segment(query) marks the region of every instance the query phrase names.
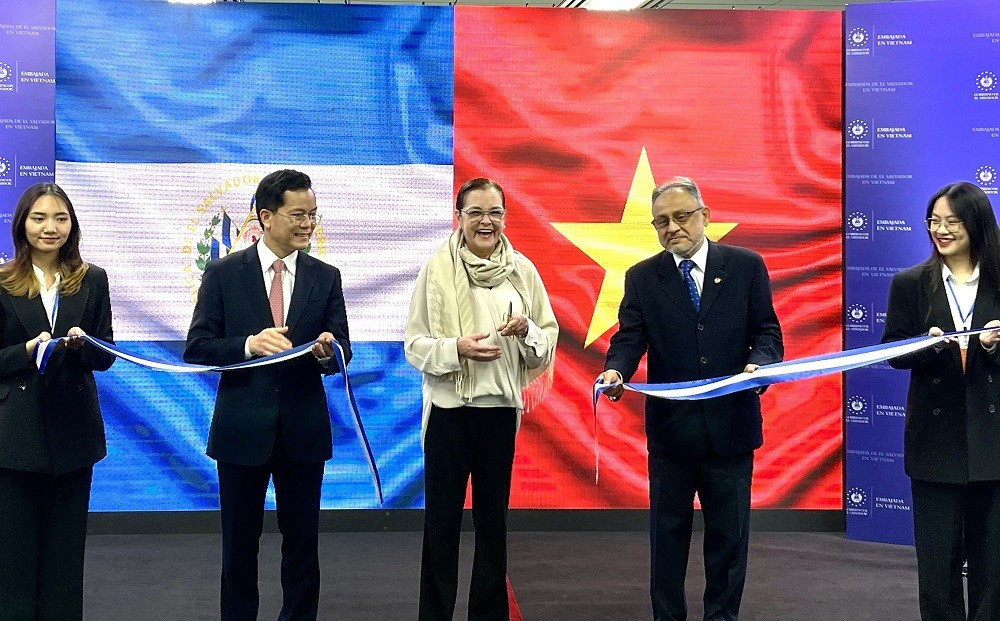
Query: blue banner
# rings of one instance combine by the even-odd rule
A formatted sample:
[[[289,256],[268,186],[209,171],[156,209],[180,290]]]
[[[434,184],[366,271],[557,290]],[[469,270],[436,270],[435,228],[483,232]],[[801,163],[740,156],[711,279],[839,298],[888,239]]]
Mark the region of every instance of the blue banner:
[[[55,166],[54,146],[55,134],[55,0],[5,0],[0,7],[0,229],[0,262],[11,258],[13,253],[9,229],[16,202],[25,189],[36,183],[53,181]]]
[[[927,259],[933,249],[923,224],[928,198],[946,183],[963,180],[978,183],[997,205],[997,169],[1000,163],[1000,17],[995,0],[946,0],[935,2],[847,5],[845,21],[845,213],[845,348],[857,348],[877,343],[882,336],[890,279],[896,272]],[[904,544],[913,542],[910,483],[903,470],[903,437],[908,373],[882,364],[845,373],[845,503],[848,538]]]

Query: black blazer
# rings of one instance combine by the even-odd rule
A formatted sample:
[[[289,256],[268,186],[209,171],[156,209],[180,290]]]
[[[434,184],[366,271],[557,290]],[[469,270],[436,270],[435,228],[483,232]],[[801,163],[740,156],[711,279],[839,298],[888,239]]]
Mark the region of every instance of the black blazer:
[[[279,422],[289,458],[299,464],[327,461],[332,455],[332,434],[322,375],[340,370],[334,359],[326,369],[310,354],[284,363],[262,368],[222,373],[209,435],[207,454],[218,461],[250,466],[263,464],[271,455]],[[204,273],[187,338],[184,359],[191,364],[226,365],[243,361],[246,338],[273,325],[258,252],[255,245],[208,264]],[[323,331],[331,332],[343,348],[347,362],[352,355],[339,269],[299,251],[294,286],[286,322],[289,327],[287,337],[296,346],[312,341]]]
[[[111,367],[115,357],[87,344],[77,350],[60,349],[52,354],[44,375],[40,374],[33,360],[25,351],[25,343],[47,330],[55,337],[65,336],[71,327],[81,327],[88,335],[113,343],[112,320],[107,273],[91,263],[76,294],[60,297],[55,329],[51,329],[40,295],[33,298],[14,297],[0,287],[0,318],[2,322],[0,350],[0,467],[22,471],[61,474],[93,465],[107,455],[104,426],[93,371],[102,371]]]
[[[910,370],[904,434],[904,461],[906,474],[912,478],[933,482],[962,484],[972,481],[1000,480],[1000,346],[991,355],[983,349],[977,336],[971,336],[968,348],[966,373],[962,372],[958,343],[936,351],[932,348],[890,360],[892,367]],[[891,283],[885,327],[882,342],[889,342],[927,334],[930,328],[936,326],[947,332],[955,330],[939,263],[929,261],[895,274]],[[992,319],[1000,319],[1000,301],[992,283],[980,279],[973,314],[972,327],[981,327]]]
[[[782,335],[772,301],[770,281],[762,258],[755,251],[709,242],[700,312],[696,315],[681,274],[671,254],[665,251],[634,266],[626,272],[624,297],[619,310],[619,330],[611,339],[605,368],[618,370],[627,382],[635,372],[642,356],[648,352],[648,382],[653,383],[688,381],[741,373],[748,363],[761,365],[782,361],[783,351]],[[742,392],[701,401],[673,401],[650,397],[646,401],[646,430],[649,453],[656,457],[699,456],[709,444],[718,454],[726,456],[749,452],[763,443],[759,395],[753,391]]]

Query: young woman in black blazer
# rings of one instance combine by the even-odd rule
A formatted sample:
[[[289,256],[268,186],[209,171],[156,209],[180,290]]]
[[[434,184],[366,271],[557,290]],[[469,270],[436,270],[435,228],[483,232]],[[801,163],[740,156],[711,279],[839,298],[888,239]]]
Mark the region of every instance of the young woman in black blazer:
[[[891,360],[893,367],[910,370],[904,438],[904,468],[911,479],[921,618],[925,621],[1000,620],[1000,346],[1000,332],[987,332],[976,336],[952,338],[940,346]],[[969,182],[947,184],[930,198],[926,212],[926,224],[933,249],[929,260],[896,274],[891,285],[883,342],[973,328],[1000,326],[1000,231],[989,199],[981,189]],[[965,608],[961,565],[968,554],[968,617]]]
[[[74,620],[82,619],[84,550],[93,465],[106,455],[105,435],[93,371],[109,369],[115,357],[84,344],[81,335],[88,334],[109,342],[113,340],[108,281],[103,269],[82,261],[79,250],[80,226],[68,195],[56,184],[36,184],[20,197],[11,223],[15,257],[0,268],[0,551],[0,619],[5,621]],[[50,356],[44,375],[38,371],[33,354],[40,342],[69,335]]]

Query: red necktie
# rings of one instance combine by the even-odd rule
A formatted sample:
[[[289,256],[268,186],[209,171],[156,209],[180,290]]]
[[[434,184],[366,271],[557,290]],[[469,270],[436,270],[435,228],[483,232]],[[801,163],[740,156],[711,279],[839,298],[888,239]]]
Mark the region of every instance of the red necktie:
[[[282,280],[282,275],[285,265],[280,258],[271,265],[274,273],[269,296],[269,303],[271,312],[275,327],[280,327],[284,325],[284,307]]]

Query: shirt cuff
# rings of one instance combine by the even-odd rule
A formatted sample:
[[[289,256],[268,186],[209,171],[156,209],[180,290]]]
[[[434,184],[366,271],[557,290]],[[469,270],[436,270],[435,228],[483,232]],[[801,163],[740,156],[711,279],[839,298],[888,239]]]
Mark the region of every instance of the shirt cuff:
[[[545,336],[544,331],[540,328],[528,317],[528,329],[525,337],[518,337],[519,341],[526,347],[530,347],[537,357],[542,357],[545,352]]]
[[[253,336],[248,336],[245,342],[244,351],[244,359],[249,360],[252,356],[250,348],[250,340]]]

